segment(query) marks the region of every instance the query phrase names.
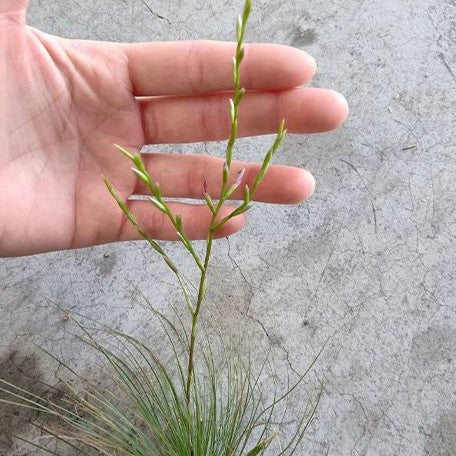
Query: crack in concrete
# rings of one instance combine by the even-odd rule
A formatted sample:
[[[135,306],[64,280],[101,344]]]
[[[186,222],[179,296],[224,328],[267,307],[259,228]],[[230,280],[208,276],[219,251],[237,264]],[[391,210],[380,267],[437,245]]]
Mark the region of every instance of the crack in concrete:
[[[377,213],[377,209],[375,206],[375,199],[371,191],[368,187],[362,175],[355,166],[346,160],[342,159],[340,159],[340,161],[346,164],[353,169],[360,179],[362,183],[369,195],[371,200],[371,205],[373,214],[374,224],[375,234],[378,235]]]
[[[323,279],[327,269],[330,261],[335,251],[339,238],[344,222],[342,221],[337,232],[336,237],[323,269],[320,275],[319,280],[314,293],[314,298],[316,299],[319,290]]]
[[[152,9],[145,0],[141,0],[142,4],[146,7],[151,14],[161,20],[162,20],[166,21],[170,26],[171,24],[171,23],[169,19],[159,14],[152,10]]]
[[[301,375],[294,367],[291,361],[289,350],[280,342],[275,338],[269,334],[263,322],[259,319],[251,315],[252,314],[245,313],[237,309],[236,310],[238,313],[259,325],[266,336],[269,342],[270,346],[275,346],[284,352],[287,364],[292,372],[300,378]]]
[[[231,254],[231,243],[229,238],[227,236],[226,241],[227,239],[228,248],[227,255],[230,260],[235,266],[238,270],[241,276],[245,282],[249,289],[249,294],[248,303],[245,311],[238,310],[239,313],[244,316],[258,324],[268,339],[271,346],[277,346],[285,353],[286,361],[291,371],[298,376],[300,376],[299,372],[295,369],[291,362],[290,355],[289,351],[280,342],[275,339],[270,335],[262,321],[257,318],[252,316],[250,313],[251,302],[252,302],[254,295],[254,290],[258,290],[263,291],[261,288],[253,286],[247,278],[239,265],[236,261]]]
[[[444,49],[442,45],[443,36],[433,18],[429,12],[428,11],[427,15],[437,35],[436,43],[438,48],[440,49],[440,51],[437,55],[455,83],[456,85],[456,75],[447,61],[445,55],[443,51]]]
[[[248,314],[250,310],[251,303],[253,299],[255,293],[254,292],[255,288],[256,290],[260,289],[258,287],[254,287],[247,278],[243,271],[231,254],[231,243],[229,237],[226,238],[228,246],[227,255],[230,260],[235,266],[238,270],[240,274],[247,286],[249,290],[248,291],[249,296],[248,299],[247,307],[245,311],[246,314]]]
[[[456,85],[456,76],[451,67],[448,63],[443,53],[444,52],[440,52],[439,54],[438,52],[438,56],[441,60],[443,64],[452,78]]]

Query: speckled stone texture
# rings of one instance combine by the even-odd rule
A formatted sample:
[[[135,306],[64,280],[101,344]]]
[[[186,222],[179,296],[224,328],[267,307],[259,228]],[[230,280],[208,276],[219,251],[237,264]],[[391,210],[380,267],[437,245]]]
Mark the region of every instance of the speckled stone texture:
[[[277,162],[307,167],[317,178],[315,197],[299,207],[257,206],[250,216],[250,223],[243,233],[217,243],[208,298],[217,310],[218,325],[228,334],[248,334],[249,349],[255,354],[270,346],[278,372],[284,367],[292,378],[307,368],[326,341],[326,347],[289,407],[287,421],[292,421],[321,382],[325,390],[316,416],[304,439],[301,455],[360,456],[451,456],[456,454],[456,300],[455,295],[456,247],[456,3],[452,0],[268,0],[255,1],[247,40],[285,43],[308,50],[320,64],[313,86],[335,88],[346,95],[352,112],[345,126],[332,134],[288,137]],[[138,334],[151,334],[155,331],[133,299],[139,290],[164,310],[169,302],[179,304],[172,277],[144,243],[129,243],[25,258],[0,260],[0,374],[42,394],[41,381],[52,381],[57,366],[28,343],[38,343],[77,367],[82,372],[102,378],[95,359],[79,346],[59,307]],[[199,39],[232,40],[235,16],[242,3],[222,0],[195,1],[121,0],[32,0],[28,23],[47,32],[71,37],[121,41]],[[21,419],[11,417],[11,409],[0,408],[0,454],[14,454],[11,434],[28,432]],[[238,158],[258,160],[272,138],[241,140]],[[175,152],[224,153],[221,143],[166,146]],[[180,253],[177,245],[169,246],[172,255]],[[31,419],[34,415],[23,412],[22,418]]]

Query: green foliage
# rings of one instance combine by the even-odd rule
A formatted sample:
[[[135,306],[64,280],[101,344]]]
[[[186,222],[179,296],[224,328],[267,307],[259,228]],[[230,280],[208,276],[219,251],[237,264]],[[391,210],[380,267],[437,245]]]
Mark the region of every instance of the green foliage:
[[[132,171],[145,185],[149,192],[148,200],[155,210],[161,211],[171,222],[184,248],[192,257],[200,273],[196,293],[191,292],[191,286],[161,245],[150,237],[108,180],[104,178],[105,184],[121,210],[138,232],[162,258],[176,277],[184,295],[191,323],[188,329],[183,326],[178,328],[167,318],[149,306],[151,312],[157,317],[173,355],[171,361],[165,361],[147,344],[130,335],[108,328],[103,328],[110,339],[110,344],[100,342],[84,326],[75,320],[83,334],[82,340],[101,356],[103,366],[113,383],[113,393],[79,377],[80,387],[76,388],[66,381],[65,406],[36,396],[0,379],[0,391],[8,394],[9,399],[2,402],[33,409],[56,418],[61,424],[53,428],[35,425],[58,441],[71,447],[79,454],[91,455],[164,456],[254,456],[264,454],[276,437],[271,423],[277,407],[299,386],[307,372],[303,374],[289,390],[266,405],[262,394],[261,379],[266,361],[255,375],[250,362],[244,362],[240,355],[222,344],[222,349],[214,354],[211,341],[198,339],[201,308],[205,301],[207,280],[215,232],[231,219],[247,211],[286,132],[284,120],[279,126],[276,139],[266,154],[261,167],[251,187],[244,185],[243,201],[229,214],[220,220],[220,212],[224,204],[242,184],[244,172],[240,172],[235,183],[229,184],[233,153],[238,131],[238,110],[246,91],[241,86],[241,66],[244,56],[243,45],[246,25],[251,9],[251,1],[247,0],[237,22],[237,46],[233,64],[234,94],[229,104],[231,127],[222,174],[222,183],[219,201],[214,201],[205,188],[204,199],[212,214],[203,258],[199,255],[184,231],[181,216],[173,214],[158,185],[153,180],[139,154],[133,154],[121,146],[115,147],[133,163]],[[295,452],[315,412],[314,408],[305,411],[289,443],[278,451],[278,455],[290,455]],[[45,452],[52,454],[58,453],[36,442],[27,442]]]
[[[59,425],[47,426],[35,424],[38,429],[82,455],[139,456],[243,456],[263,454],[276,436],[271,421],[278,406],[302,380],[307,372],[282,397],[275,397],[269,405],[265,406],[262,388],[262,378],[268,364],[266,359],[254,375],[250,362],[245,363],[240,355],[221,340],[203,339],[192,385],[190,404],[186,400],[186,375],[185,362],[188,356],[188,334],[175,326],[168,318],[158,312],[146,301],[151,313],[157,317],[157,322],[172,353],[171,361],[163,361],[151,346],[135,337],[107,327],[102,328],[106,339],[101,344],[82,323],[71,317],[82,333],[81,340],[100,355],[100,368],[113,383],[111,388],[103,388],[81,377],[68,366],[63,365],[76,379],[77,388],[68,380],[64,381],[65,393],[63,401],[55,402],[41,398],[0,379],[0,392],[7,393],[10,399],[2,401],[21,407],[26,407],[58,419]],[[276,454],[292,454],[302,438],[303,432],[314,416],[315,408],[304,412],[303,420],[287,447]],[[58,454],[55,450],[36,441],[27,441],[18,436],[23,441],[45,453]],[[216,357],[212,349],[217,341],[220,346]]]
[[[224,166],[222,172],[222,186],[218,203],[214,203],[210,195],[205,190],[204,198],[212,214],[210,225],[207,235],[206,248],[204,258],[200,258],[182,228],[182,222],[179,216],[172,213],[167,203],[163,198],[159,185],[153,181],[143,162],[140,154],[133,154],[120,146],[116,146],[133,164],[132,171],[146,186],[150,193],[149,202],[157,209],[166,215],[174,227],[181,242],[185,248],[191,255],[200,271],[200,277],[197,297],[193,303],[188,291],[188,287],[174,264],[169,258],[159,244],[152,240],[147,233],[139,224],[125,203],[121,200],[113,187],[105,177],[104,181],[109,191],[117,202],[120,208],[142,237],[160,254],[171,269],[177,276],[183,290],[192,319],[186,382],[186,401],[190,404],[194,365],[194,360],[198,318],[206,293],[207,276],[208,272],[215,232],[233,218],[246,212],[268,168],[286,133],[284,120],[280,124],[276,140],[265,156],[261,167],[251,189],[246,185],[244,189],[244,201],[228,215],[219,221],[219,214],[224,204],[241,184],[244,172],[240,172],[236,181],[233,185],[229,186],[229,179],[233,153],[238,131],[238,112],[239,106],[245,94],[245,90],[241,86],[241,65],[244,58],[244,51],[243,44],[247,21],[251,11],[251,0],[245,2],[242,15],[237,18],[237,44],[236,53],[233,60],[234,93],[230,103],[231,131],[227,146]]]

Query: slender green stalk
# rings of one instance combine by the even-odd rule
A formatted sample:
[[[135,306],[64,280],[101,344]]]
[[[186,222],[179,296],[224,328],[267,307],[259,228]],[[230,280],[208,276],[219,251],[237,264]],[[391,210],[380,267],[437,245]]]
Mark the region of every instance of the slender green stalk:
[[[231,219],[246,212],[268,168],[286,133],[284,120],[280,124],[277,136],[273,144],[266,154],[261,167],[253,183],[251,189],[245,184],[243,202],[227,216],[218,221],[219,215],[223,206],[241,184],[245,170],[238,173],[237,179],[233,185],[229,186],[233,153],[238,133],[238,122],[239,106],[245,95],[245,89],[241,87],[241,66],[245,56],[244,41],[246,26],[251,10],[251,0],[246,0],[244,6],[243,13],[238,17],[236,31],[237,43],[235,56],[233,58],[233,77],[234,93],[229,102],[231,128],[225,155],[225,161],[222,172],[222,183],[219,200],[216,205],[207,191],[206,181],[204,187],[204,198],[212,214],[210,225],[207,235],[204,261],[202,261],[183,230],[181,217],[172,213],[167,203],[163,198],[159,185],[153,181],[139,154],[133,154],[124,148],[117,145],[118,150],[133,162],[134,166],[132,170],[139,179],[144,182],[150,193],[148,200],[157,209],[166,215],[176,230],[178,237],[183,245],[191,255],[200,271],[200,276],[196,301],[192,304],[183,278],[174,264],[159,244],[151,239],[147,232],[142,228],[126,205],[119,197],[110,183],[105,178],[105,184],[123,212],[139,233],[163,258],[166,263],[176,275],[184,293],[191,316],[191,326],[188,352],[187,375],[185,391],[186,403],[190,406],[191,396],[198,322],[202,305],[206,296],[207,278],[215,233]]]
[[[224,223],[216,223],[221,209],[226,200],[235,190],[236,184],[227,192],[228,182],[231,168],[232,158],[235,143],[237,138],[238,126],[238,111],[239,105],[245,94],[245,90],[241,88],[241,80],[240,71],[242,62],[244,58],[244,50],[243,45],[246,27],[247,22],[251,11],[251,0],[246,0],[244,7],[243,14],[238,17],[237,26],[237,46],[233,64],[234,88],[234,97],[230,101],[231,132],[226,151],[225,163],[223,169],[223,176],[220,200],[214,209],[210,195],[205,191],[205,198],[208,205],[212,212],[212,217],[206,243],[206,251],[204,263],[204,268],[201,275],[198,290],[198,295],[195,310],[192,315],[192,319],[187,373],[186,396],[187,405],[191,399],[191,387],[194,369],[194,361],[198,319],[203,302],[206,294],[207,280],[207,274],[209,266],[214,238],[216,230],[223,226],[229,220],[227,217]]]
[[[197,301],[192,317],[191,330],[190,337],[189,354],[187,372],[186,393],[185,391],[187,405],[191,404],[190,403],[191,388],[194,369],[194,364],[195,348],[197,327],[198,319],[203,301],[205,297],[206,291],[207,274],[213,243],[213,231],[210,230],[207,241],[206,250],[206,254],[204,264],[204,269],[200,279]],[[213,215],[213,220],[211,226],[214,222],[216,215]]]

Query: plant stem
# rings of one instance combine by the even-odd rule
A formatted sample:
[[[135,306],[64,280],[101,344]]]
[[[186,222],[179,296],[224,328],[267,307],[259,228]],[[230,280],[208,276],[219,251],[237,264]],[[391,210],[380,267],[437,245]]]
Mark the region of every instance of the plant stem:
[[[221,192],[220,198],[215,208],[211,207],[212,203],[208,204],[212,213],[212,217],[207,237],[206,246],[205,258],[199,284],[197,300],[192,315],[192,322],[190,338],[186,388],[185,393],[187,406],[190,406],[191,394],[191,388],[194,372],[194,364],[198,317],[206,294],[207,276],[214,238],[214,232],[229,220],[225,219],[220,223],[216,223],[217,218],[223,205],[227,199],[229,195],[228,183],[230,172],[234,147],[238,134],[238,107],[245,94],[245,90],[241,88],[240,81],[240,70],[241,64],[244,58],[244,52],[243,45],[246,25],[251,9],[251,0],[246,0],[244,5],[243,14],[238,18],[237,27],[237,45],[233,63],[234,89],[234,95],[230,103],[231,129],[226,151]]]
[[[157,209],[165,214],[174,227],[181,242],[193,258],[200,271],[200,277],[196,302],[192,303],[185,280],[177,268],[160,245],[150,237],[146,231],[140,225],[125,203],[120,198],[110,183],[105,178],[105,184],[121,209],[138,232],[162,257],[168,266],[176,275],[183,292],[191,317],[191,329],[188,353],[187,376],[185,380],[185,396],[187,408],[191,402],[191,388],[194,377],[194,363],[198,321],[202,305],[206,296],[207,276],[214,239],[215,232],[235,216],[240,215],[247,211],[250,203],[269,166],[271,161],[281,142],[286,131],[283,120],[280,125],[276,139],[264,158],[262,166],[251,188],[245,185],[243,203],[224,218],[218,220],[222,207],[241,183],[244,171],[239,172],[237,181],[230,188],[229,183],[234,148],[238,135],[238,120],[239,106],[245,95],[245,91],[241,86],[241,77],[240,70],[245,54],[243,45],[246,25],[251,9],[251,0],[245,0],[243,14],[238,17],[236,33],[237,37],[236,53],[233,59],[234,92],[230,104],[231,129],[225,155],[220,196],[216,206],[205,188],[204,197],[212,215],[206,241],[206,248],[204,262],[200,258],[190,241],[183,231],[181,216],[172,213],[167,203],[163,198],[159,184],[153,181],[142,159],[140,154],[133,154],[121,146],[115,146],[135,165],[132,169],[136,176],[145,183],[149,190],[151,195],[148,199]]]
[[[186,390],[185,392],[187,405],[190,404],[191,385],[194,371],[194,360],[196,339],[198,318],[206,293],[207,275],[212,249],[213,241],[213,235],[214,231],[212,228],[216,216],[214,214],[211,224],[211,229],[209,230],[206,247],[206,251],[204,264],[204,268],[202,272],[198,289],[198,296],[194,311],[192,314],[192,321],[189,351]]]

